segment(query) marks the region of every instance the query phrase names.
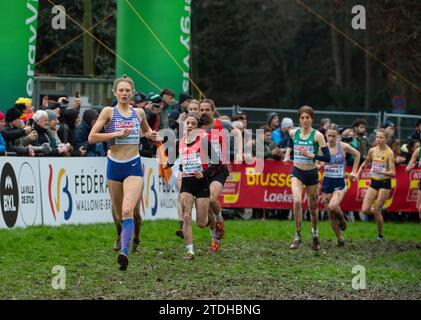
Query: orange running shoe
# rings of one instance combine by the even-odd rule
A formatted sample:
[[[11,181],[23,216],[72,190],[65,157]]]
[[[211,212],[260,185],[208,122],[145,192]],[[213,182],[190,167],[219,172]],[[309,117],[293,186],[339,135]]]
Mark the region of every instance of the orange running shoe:
[[[220,242],[219,241],[217,242],[213,240],[212,239],[211,246],[208,250],[209,253],[213,253],[219,250],[220,246]]]
[[[216,222],[216,239],[220,240],[223,239],[224,235],[224,222],[223,218]]]

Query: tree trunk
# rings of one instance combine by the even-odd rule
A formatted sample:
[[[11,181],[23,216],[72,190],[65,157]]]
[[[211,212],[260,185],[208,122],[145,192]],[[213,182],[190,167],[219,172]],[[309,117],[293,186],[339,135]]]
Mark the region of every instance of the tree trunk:
[[[344,92],[346,97],[345,106],[350,108],[352,99],[350,99],[351,92],[352,88],[352,52],[353,46],[349,40],[345,39],[344,42]],[[346,26],[345,31],[346,34],[351,34],[351,24],[346,22],[345,25]],[[347,20],[351,17],[348,11],[345,16]]]
[[[372,60],[368,54],[365,54],[365,109],[364,107],[365,112],[369,112],[371,109],[372,105],[372,89],[373,91],[372,84]],[[367,28],[364,33],[364,44],[365,48],[369,51],[371,50],[371,31],[369,26],[367,25]],[[368,20],[367,23],[368,24]]]
[[[84,71],[84,75],[94,76],[94,59],[93,40],[89,34],[85,33],[83,37],[83,51]],[[83,24],[84,28],[89,29],[92,25],[92,0],[84,0],[84,11]]]
[[[339,104],[343,107],[343,90],[344,86],[343,81],[344,77],[343,76],[343,66],[341,56],[339,41],[339,36],[338,32],[331,28],[331,38],[332,54],[334,62],[335,78],[335,83],[337,88],[339,100]],[[339,14],[332,8],[331,8],[330,12],[332,24],[336,26],[340,29],[338,24],[339,18],[338,20],[335,16]]]

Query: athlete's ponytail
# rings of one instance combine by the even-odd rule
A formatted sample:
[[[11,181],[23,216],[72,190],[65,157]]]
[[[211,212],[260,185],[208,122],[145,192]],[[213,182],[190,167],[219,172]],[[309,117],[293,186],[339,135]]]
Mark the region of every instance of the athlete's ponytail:
[[[208,115],[204,113],[200,118],[199,123],[200,128],[201,126],[205,126],[209,125],[213,123],[213,118]]]

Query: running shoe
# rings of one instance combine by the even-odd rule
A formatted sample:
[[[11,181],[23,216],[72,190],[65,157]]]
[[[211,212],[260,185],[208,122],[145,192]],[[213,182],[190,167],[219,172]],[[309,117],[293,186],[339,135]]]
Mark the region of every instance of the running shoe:
[[[342,214],[338,216],[338,220],[339,226],[342,231],[345,231],[347,227],[347,224],[345,219],[344,214]]]
[[[345,246],[345,240],[343,239],[338,239],[337,244],[338,247],[342,247]]]
[[[185,260],[193,260],[194,258],[194,252],[192,251],[188,251],[184,257]]]
[[[318,237],[313,237],[312,249],[315,251],[316,251],[320,250],[320,242]]]
[[[120,253],[117,260],[120,266],[119,270],[124,271],[127,269],[129,263],[128,258],[125,254],[121,253]]]
[[[120,251],[121,249],[121,243],[120,236],[118,236],[116,242],[115,242],[113,247],[114,251]]]
[[[376,239],[379,241],[384,241],[384,239],[383,235],[378,235]]]
[[[181,238],[184,239],[184,235],[182,229],[178,229],[175,234],[177,234],[175,235]]]
[[[301,238],[296,237],[293,241],[289,247],[289,249],[297,249],[299,246],[301,242]]]
[[[140,253],[140,240],[138,239],[133,239],[132,246],[132,252],[135,253]]]
[[[219,250],[221,245],[219,241],[216,241],[212,240],[211,245],[211,246],[208,250],[209,253],[213,253]]]
[[[224,235],[224,219],[222,218],[218,220],[217,219],[216,226],[216,239],[221,240],[223,239]]]

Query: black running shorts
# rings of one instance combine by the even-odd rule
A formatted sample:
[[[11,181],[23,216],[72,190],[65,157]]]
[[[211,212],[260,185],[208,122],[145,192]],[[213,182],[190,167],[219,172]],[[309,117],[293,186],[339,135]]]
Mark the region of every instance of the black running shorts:
[[[209,182],[207,178],[206,177],[199,179],[195,177],[183,177],[181,183],[180,194],[184,192],[192,194],[195,198],[209,198],[210,196]]]

